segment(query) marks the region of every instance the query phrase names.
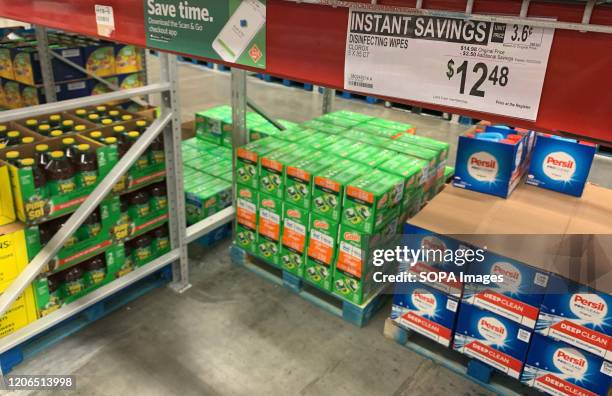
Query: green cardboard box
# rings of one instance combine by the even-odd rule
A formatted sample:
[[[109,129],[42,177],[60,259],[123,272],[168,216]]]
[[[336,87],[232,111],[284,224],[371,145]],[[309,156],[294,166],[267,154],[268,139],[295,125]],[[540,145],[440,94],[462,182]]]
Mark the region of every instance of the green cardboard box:
[[[380,229],[386,222],[390,218],[399,214],[399,203],[402,201],[404,189],[404,181],[401,177],[376,169],[365,175],[350,182],[346,188],[341,222],[359,231],[366,233],[374,233]]]
[[[393,158],[398,155],[395,152],[378,147],[372,146],[367,146],[354,153],[349,158],[354,161],[365,165],[369,167],[376,167],[380,164]]]
[[[286,141],[278,140],[271,137],[252,142],[236,150],[236,179],[238,183],[255,188],[258,188],[259,184],[259,173],[260,163],[262,156],[280,148],[288,144]]]
[[[276,266],[280,266],[280,258],[283,212],[283,201],[261,192],[259,193],[257,233],[257,245],[256,254],[267,262]]]
[[[341,218],[345,187],[348,183],[370,171],[370,167],[348,160],[341,160],[336,164],[316,174],[314,178],[313,194],[311,207],[313,212],[319,215],[328,217],[335,222],[339,222]]]
[[[282,200],[284,193],[284,178],[285,170],[287,165],[298,160],[308,154],[308,151],[301,150],[299,145],[295,143],[290,143],[280,149],[271,152],[267,154],[262,155],[258,171],[260,176],[259,181],[259,190],[265,193],[273,196]]]
[[[376,119],[372,116],[367,115],[360,113],[354,112],[346,110],[339,110],[341,111],[336,111],[329,114],[335,117],[339,117],[346,118],[355,122],[362,123],[363,123]]]
[[[310,283],[315,285],[325,290],[332,291],[332,286],[333,274],[337,250],[337,236],[339,224],[323,216],[311,214],[310,225],[308,235],[308,243],[306,264],[304,272],[304,279]]]
[[[236,244],[247,252],[256,254],[257,227],[257,221],[259,197],[259,191],[242,185],[236,185],[236,206],[235,239]]]
[[[284,203],[284,210],[281,244],[281,254],[280,263],[283,269],[300,277],[303,277],[306,258],[307,239],[309,227],[310,213],[309,211],[298,206],[287,203]]]
[[[389,173],[400,176],[404,179],[404,198],[405,200],[411,197],[419,187],[425,183],[424,174],[424,170],[427,165],[426,161],[417,158],[396,154],[393,158],[378,165],[377,168]]]
[[[312,190],[315,174],[320,172],[337,161],[337,157],[327,155],[322,152],[315,152],[310,155],[286,167],[284,185],[285,185],[284,194],[284,201],[291,203],[306,209],[310,209],[311,205]]]

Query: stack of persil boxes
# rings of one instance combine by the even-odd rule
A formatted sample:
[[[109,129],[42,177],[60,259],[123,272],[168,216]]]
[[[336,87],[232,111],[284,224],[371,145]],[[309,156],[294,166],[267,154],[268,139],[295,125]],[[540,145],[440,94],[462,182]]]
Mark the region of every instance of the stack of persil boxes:
[[[232,153],[231,149],[213,144],[199,138],[192,138],[182,142],[182,148],[184,171],[184,185],[186,205],[187,224],[194,224],[231,205],[232,201]]]
[[[448,145],[429,139],[412,136],[413,128],[405,124],[386,122],[361,114],[344,111],[326,115],[304,124],[313,129],[292,128],[239,148],[236,153],[237,206],[236,243],[244,249],[324,290],[328,291],[356,304],[361,304],[378,291],[372,277],[375,268],[372,264],[373,250],[393,243],[402,222],[418,211],[425,200],[439,191],[437,187],[443,177]],[[394,143],[393,149],[382,148]],[[411,135],[405,142],[403,135]]]
[[[552,395],[606,395],[612,381],[612,298],[609,280],[598,283],[599,291],[558,274],[565,268],[550,265],[532,266],[486,250],[481,258],[457,262],[442,262],[440,258],[407,263],[399,269],[417,274],[453,273],[458,281],[441,280],[432,277],[421,282],[407,282],[396,286],[391,316],[396,325],[423,335],[443,345],[454,349],[534,388]],[[476,248],[453,238],[432,233],[415,226],[407,225],[402,243],[412,249],[429,249],[444,252]],[[503,276],[504,282],[478,283],[468,281],[461,283],[460,271],[467,276]],[[568,265],[567,273],[576,272]],[[599,264],[600,269],[606,266],[608,262]],[[560,255],[554,262],[558,264]]]
[[[152,120],[109,106],[98,106],[79,109],[69,113],[51,114],[0,125],[0,143],[7,146],[0,150],[0,223],[13,223],[3,227],[0,233],[6,253],[0,255],[5,272],[0,277],[0,288],[5,288],[27,263],[40,252],[125,153],[139,138]],[[0,335],[9,334],[26,323],[26,316],[32,320],[49,313],[132,271],[169,251],[170,243],[167,226],[168,216],[168,204],[165,180],[165,163],[163,141],[157,138],[114,187],[113,192],[107,196],[63,246],[18,302],[21,308],[10,311],[2,318],[3,328]],[[31,293],[33,316],[29,313],[25,316],[17,312],[30,312],[29,302]]]
[[[504,126],[478,125],[459,137],[459,144],[453,185],[459,187],[507,198],[522,180],[523,176],[527,174],[526,183],[578,197],[582,196],[597,146],[590,143],[532,131]]]
[[[97,76],[105,78],[124,89],[137,87],[144,85],[143,62],[143,49],[134,46],[93,39],[69,33],[55,31],[48,34],[49,48],[56,53]],[[4,39],[0,41],[0,107],[15,108],[45,103],[42,77],[35,36],[32,30],[15,31],[17,39]],[[109,92],[109,88],[103,84],[57,59],[51,59],[58,100],[71,99],[105,92]]]

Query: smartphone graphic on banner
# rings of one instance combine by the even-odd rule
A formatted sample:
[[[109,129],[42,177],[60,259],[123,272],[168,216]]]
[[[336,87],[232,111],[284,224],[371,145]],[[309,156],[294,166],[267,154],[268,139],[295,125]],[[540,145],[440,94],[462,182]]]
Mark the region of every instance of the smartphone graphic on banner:
[[[257,0],[244,0],[237,9],[215,39],[212,45],[213,49],[217,52],[224,61],[235,63],[240,56],[254,37],[266,22],[266,6]]]

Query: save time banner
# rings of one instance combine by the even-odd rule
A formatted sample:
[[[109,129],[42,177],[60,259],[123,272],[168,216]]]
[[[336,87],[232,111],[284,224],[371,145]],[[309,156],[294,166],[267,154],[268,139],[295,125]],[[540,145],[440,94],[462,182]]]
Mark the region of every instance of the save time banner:
[[[387,96],[503,115],[523,119],[536,120],[554,29],[442,17],[420,16],[398,13],[351,9],[349,13],[345,60],[344,89],[369,94]]]

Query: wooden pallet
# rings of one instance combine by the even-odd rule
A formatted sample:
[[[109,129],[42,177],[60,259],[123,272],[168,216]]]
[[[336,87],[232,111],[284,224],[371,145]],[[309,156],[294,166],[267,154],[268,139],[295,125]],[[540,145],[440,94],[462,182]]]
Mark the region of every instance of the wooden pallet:
[[[504,396],[513,395],[541,395],[538,391],[523,384],[519,381],[503,374],[478,360],[471,358],[453,350],[410,330],[397,326],[393,320],[389,318],[385,321],[383,334],[387,338],[396,342],[402,346],[480,385],[493,393]]]
[[[274,266],[257,257],[252,255],[235,245],[230,246],[230,256],[233,263],[242,267],[271,282],[284,287],[302,298],[334,315],[339,317],[359,327],[365,326],[378,310],[384,306],[389,296],[382,290],[377,294],[373,296],[361,305],[357,305],[344,300],[337,296],[327,291],[322,290],[313,285],[307,283],[297,276]]]

